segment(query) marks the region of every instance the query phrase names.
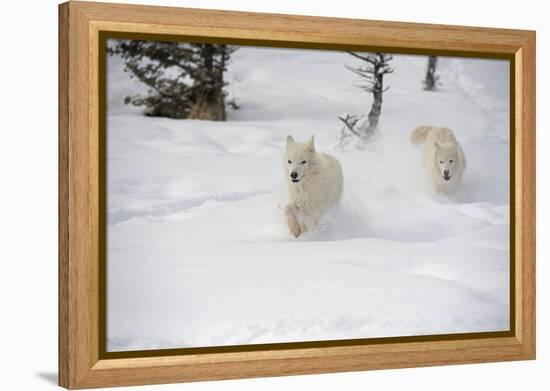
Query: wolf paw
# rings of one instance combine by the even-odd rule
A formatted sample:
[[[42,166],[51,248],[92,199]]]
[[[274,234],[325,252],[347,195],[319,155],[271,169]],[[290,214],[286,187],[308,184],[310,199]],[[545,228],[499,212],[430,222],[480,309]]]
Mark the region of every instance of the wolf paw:
[[[291,205],[287,205],[285,208],[285,216],[287,221],[287,225],[289,229],[289,230],[294,237],[299,237],[302,232],[302,229],[298,221],[295,216],[293,207]]]
[[[293,215],[289,216],[287,216],[287,222],[288,228],[291,233],[294,237],[298,238],[302,232],[302,229],[299,223],[298,223]]]
[[[291,233],[294,237],[298,238],[302,232],[301,228],[299,224],[289,224],[289,229]]]

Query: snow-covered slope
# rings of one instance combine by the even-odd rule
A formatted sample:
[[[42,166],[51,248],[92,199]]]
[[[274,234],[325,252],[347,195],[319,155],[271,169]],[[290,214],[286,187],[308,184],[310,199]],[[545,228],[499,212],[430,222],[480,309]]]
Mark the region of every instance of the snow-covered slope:
[[[371,97],[356,87],[357,77],[344,67],[358,61],[345,53],[252,48],[242,48],[235,53],[229,70],[230,92],[242,109],[230,112],[227,123],[142,117],[139,109],[123,106],[122,97],[144,89],[129,79],[119,58],[108,58],[108,350],[148,349],[506,330],[509,326],[509,116],[508,63],[500,61],[441,58],[438,68],[442,84],[438,92],[425,92],[421,87],[426,57],[394,56],[394,73],[385,77],[390,89],[385,95],[380,130],[382,137],[366,150],[335,151],[341,126],[337,116],[345,112],[360,114],[368,111]],[[282,176],[282,153],[287,133],[301,140],[315,133],[317,149],[333,154],[341,161],[346,181],[341,209],[332,212],[318,232],[296,240],[288,234],[277,203]],[[431,194],[422,170],[421,149],[409,143],[410,130],[421,124],[443,125],[454,129],[469,163],[461,189],[452,199]]]

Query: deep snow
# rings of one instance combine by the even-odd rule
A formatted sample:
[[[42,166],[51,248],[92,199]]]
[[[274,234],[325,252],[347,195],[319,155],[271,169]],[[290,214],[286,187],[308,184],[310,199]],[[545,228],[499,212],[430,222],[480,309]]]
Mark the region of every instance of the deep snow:
[[[336,151],[341,126],[337,116],[343,113],[363,114],[370,108],[370,97],[355,86],[359,81],[343,64],[354,65],[358,61],[345,53],[278,49],[242,48],[235,52],[229,70],[230,92],[242,109],[229,112],[229,122],[177,120],[144,117],[138,108],[123,106],[123,97],[145,89],[127,77],[120,58],[108,58],[108,224],[107,284],[108,292],[108,351],[148,349],[507,330],[509,325],[509,67],[506,61],[441,58],[438,67],[442,84],[438,92],[426,92],[420,88],[427,57],[394,56],[394,73],[385,77],[390,89],[384,96],[379,139],[365,150]],[[287,233],[278,203],[282,179],[282,154],[287,133],[302,141],[314,133],[318,150],[333,154],[341,161],[345,178],[342,208],[332,212],[318,232],[296,240]],[[454,129],[469,162],[461,189],[453,198],[431,194],[422,167],[422,150],[408,142],[411,130],[421,124],[443,125]]]

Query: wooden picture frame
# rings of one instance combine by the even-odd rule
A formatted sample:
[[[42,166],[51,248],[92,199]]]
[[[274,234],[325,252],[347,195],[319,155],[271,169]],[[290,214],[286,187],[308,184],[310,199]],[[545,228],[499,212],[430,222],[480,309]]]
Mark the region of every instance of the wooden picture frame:
[[[266,14],[69,1],[59,6],[59,384],[69,389],[319,373],[531,359],[535,359],[535,32],[530,31]],[[105,338],[101,275],[104,264],[100,263],[103,237],[100,233],[102,204],[100,176],[105,165],[99,134],[102,125],[99,114],[106,102],[100,98],[102,90],[99,63],[101,56],[99,45],[104,31],[117,33],[158,34],[169,37],[199,37],[206,41],[215,40],[272,46],[328,48],[381,48],[390,52],[429,54],[435,51],[458,56],[503,58],[511,60],[512,127],[515,141],[511,156],[513,193],[511,209],[515,224],[511,224],[512,235],[511,304],[513,314],[510,333],[377,339],[361,343],[298,344],[254,345],[247,349],[194,350],[185,354],[165,355],[162,351],[148,356],[106,356],[100,342]]]

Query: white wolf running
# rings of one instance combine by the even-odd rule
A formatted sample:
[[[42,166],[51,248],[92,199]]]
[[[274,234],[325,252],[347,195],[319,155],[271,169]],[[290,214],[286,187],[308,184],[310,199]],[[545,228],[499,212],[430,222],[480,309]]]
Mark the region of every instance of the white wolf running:
[[[439,193],[447,194],[455,190],[461,180],[464,171],[466,167],[466,162],[464,154],[460,145],[454,135],[451,129],[440,127],[419,126],[411,133],[411,139],[412,143],[417,144],[426,143],[424,151],[424,164],[426,172],[432,183],[434,190]]]
[[[306,232],[314,230],[321,218],[329,209],[340,201],[343,188],[343,176],[341,166],[337,159],[324,153],[316,152],[313,135],[306,143],[298,143],[291,136],[287,136],[286,145],[286,151],[284,157],[284,167],[287,197],[287,203],[284,210],[285,216],[289,230],[296,238]]]

